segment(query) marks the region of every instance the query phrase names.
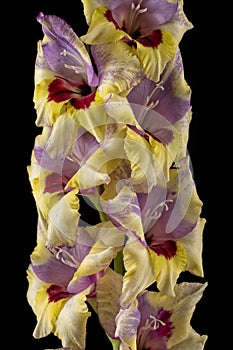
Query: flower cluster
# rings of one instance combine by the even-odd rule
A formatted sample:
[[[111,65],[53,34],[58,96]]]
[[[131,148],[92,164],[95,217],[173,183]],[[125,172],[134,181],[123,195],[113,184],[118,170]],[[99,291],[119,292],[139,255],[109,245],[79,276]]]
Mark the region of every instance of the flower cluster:
[[[114,350],[202,350],[208,337],[199,334],[191,327],[191,319],[197,303],[203,295],[207,283],[178,281],[183,271],[199,277],[204,277],[202,262],[202,237],[206,219],[201,217],[202,205],[193,178],[187,146],[189,129],[192,113],[190,100],[191,90],[184,77],[184,71],[179,44],[183,35],[192,25],[184,13],[182,0],[83,0],[82,4],[88,28],[86,34],[79,37],[63,19],[54,15],[38,14],[37,20],[41,24],[44,36],[38,43],[35,70],[34,106],[37,114],[36,125],[43,130],[35,139],[28,174],[38,214],[36,246],[31,255],[27,273],[28,284],[27,299],[38,320],[33,334],[35,338],[47,337],[51,332],[60,339],[62,348],[82,350],[86,349],[87,323],[93,312],[97,313],[99,321]]]

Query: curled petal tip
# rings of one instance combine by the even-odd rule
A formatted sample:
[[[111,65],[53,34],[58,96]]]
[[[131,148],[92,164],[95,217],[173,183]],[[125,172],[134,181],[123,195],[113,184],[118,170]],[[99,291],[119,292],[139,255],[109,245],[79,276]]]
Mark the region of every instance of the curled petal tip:
[[[44,13],[43,12],[39,12],[38,16],[37,14],[37,19],[38,21],[44,18]]]

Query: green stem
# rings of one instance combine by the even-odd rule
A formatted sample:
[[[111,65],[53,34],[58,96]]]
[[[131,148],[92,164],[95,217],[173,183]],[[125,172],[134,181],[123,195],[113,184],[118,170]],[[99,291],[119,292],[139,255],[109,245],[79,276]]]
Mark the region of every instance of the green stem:
[[[120,250],[114,260],[114,271],[116,271],[118,273],[122,275],[124,275],[125,271],[123,260],[123,250],[121,250],[121,252]]]
[[[103,221],[108,221],[108,219],[106,215],[103,213],[105,212],[99,211],[99,214],[101,221],[105,222]]]
[[[112,344],[113,350],[119,350],[120,348],[120,340],[118,339],[113,339],[108,336],[108,337]]]

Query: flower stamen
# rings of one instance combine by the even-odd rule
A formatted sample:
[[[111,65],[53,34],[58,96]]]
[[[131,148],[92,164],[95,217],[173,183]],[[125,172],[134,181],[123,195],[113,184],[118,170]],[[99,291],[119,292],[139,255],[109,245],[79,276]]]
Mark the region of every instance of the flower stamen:
[[[77,268],[80,265],[78,261],[76,260],[75,260],[74,256],[67,251],[60,247],[57,247],[57,249],[56,258],[60,260],[65,264],[71,267]]]
[[[157,330],[160,326],[160,325],[165,327],[166,323],[152,315],[150,315],[149,318],[153,319],[151,321],[148,319],[147,319],[144,326],[140,327],[138,334],[138,341],[139,349],[143,349],[145,341],[147,337],[149,332]]]
[[[158,209],[164,206],[165,211],[167,211],[169,208],[167,203],[171,203],[174,201],[171,199],[167,199],[158,204],[155,208],[151,209],[152,208],[147,209],[146,213],[145,213],[147,220],[147,222],[152,221],[152,220],[155,221],[162,215],[162,209],[159,213],[158,210]]]
[[[158,105],[159,101],[159,99],[158,99],[155,101],[151,101],[151,99],[157,90],[162,89],[160,90],[164,91],[164,87],[162,86],[163,82],[164,81],[162,81],[155,85],[155,86],[152,90],[150,94],[147,96],[145,101],[144,106],[150,108],[148,109],[153,109],[154,107]]]
[[[132,2],[129,17],[127,23],[127,33],[130,35],[135,31],[134,28],[135,23],[139,15],[145,13],[147,10],[147,8],[141,8],[141,4],[143,0],[139,0],[138,5],[136,7],[134,2]]]
[[[158,329],[160,325],[165,326],[166,324],[166,323],[152,315],[150,315],[151,321],[148,320],[150,319],[147,319],[145,325],[141,327],[141,330],[145,331],[146,330],[154,330]]]
[[[154,109],[159,103],[159,99],[154,100],[156,101],[151,101],[151,100],[153,96],[159,89],[163,91],[164,91],[163,82],[164,81],[159,81],[161,82],[157,83],[150,93],[145,99],[143,106],[147,108],[142,108],[140,114],[139,118],[145,118],[146,115],[149,111],[150,110]]]
[[[81,74],[85,73],[85,67],[82,60],[79,59],[79,57],[74,55],[65,49],[59,54],[66,57],[68,56],[72,58],[80,64],[79,66],[64,64],[65,68],[73,70],[76,74]]]

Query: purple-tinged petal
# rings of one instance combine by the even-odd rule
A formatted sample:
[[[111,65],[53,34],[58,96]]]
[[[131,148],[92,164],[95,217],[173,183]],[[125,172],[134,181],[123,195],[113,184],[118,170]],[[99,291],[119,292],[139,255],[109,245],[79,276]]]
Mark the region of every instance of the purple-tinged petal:
[[[132,235],[137,239],[144,243],[144,234],[142,228],[141,218],[141,214],[136,194],[127,186],[123,186],[119,192],[118,195],[104,203],[103,204],[103,210],[107,217],[109,217],[116,227],[123,231],[127,233],[129,231],[131,235]]]
[[[73,276],[75,269],[63,263],[54,256],[55,255],[50,254],[50,258],[45,261],[44,262],[41,256],[35,256],[38,255],[38,248],[35,248],[34,252],[32,254],[31,259],[33,263],[32,266],[34,272],[37,276],[39,278],[43,281],[47,283],[62,286],[67,286],[68,283]]]
[[[86,276],[91,276],[94,274],[102,273],[111,263],[116,256],[119,250],[121,250],[121,247],[110,247],[106,246],[103,242],[99,241],[96,241],[90,249],[89,253],[84,257],[80,264],[80,265],[74,275],[74,280],[79,277]]]
[[[133,109],[136,109],[138,105],[144,106],[158,113],[158,117],[153,120],[151,113],[136,113],[136,117],[140,125],[152,134],[156,133],[156,130],[168,128],[170,123],[174,124],[179,120],[184,117],[190,108],[191,104],[190,102],[191,92],[190,88],[184,78],[183,64],[179,49],[173,62],[172,60],[165,69],[161,76],[159,84],[145,77],[138,85],[133,88],[127,97],[128,101],[132,104]]]
[[[193,28],[193,25],[188,19],[184,12],[184,8],[183,6],[184,2],[183,0],[179,0],[177,1],[176,1],[178,5],[177,9],[171,19],[165,23],[160,25],[160,28],[168,31],[173,34],[172,35],[176,42],[176,44],[180,42],[185,32]]]
[[[170,179],[168,184],[166,200],[164,202],[164,209],[156,223],[148,232],[147,237],[152,236],[156,239],[173,239],[181,237],[192,231],[196,224],[202,209],[202,202],[198,196],[196,191],[196,187],[192,177],[192,175],[189,163],[189,156],[180,161],[180,169],[170,169]]]
[[[42,236],[42,227],[38,225],[38,234],[41,234],[38,237],[38,243],[31,256],[31,260],[33,269],[37,276],[39,278],[45,282],[55,285],[63,286],[67,286],[73,278],[75,272],[78,268],[83,260],[88,254],[91,248],[90,238],[86,236],[85,245],[84,242],[84,237],[82,237],[83,244],[77,243],[74,247],[70,247],[63,245],[57,246],[52,248],[51,253],[46,247],[45,236]],[[82,231],[83,236],[88,234],[86,232]]]
[[[116,337],[119,337],[124,345],[127,345],[127,348],[123,347],[123,349],[131,349],[135,350],[138,348],[136,342],[136,337],[138,326],[140,322],[140,313],[137,307],[137,302],[138,301],[134,300],[127,309],[120,309],[120,310],[116,317],[116,324],[117,326],[115,334]]]
[[[159,292],[146,291],[138,296],[138,309],[141,315],[141,319],[137,334],[137,349],[147,349],[156,350],[160,349],[164,350],[171,349],[180,349],[177,345],[190,338],[191,332],[190,321],[197,303],[202,296],[207,284],[195,283],[182,283],[175,286],[175,297],[167,296]],[[192,332],[193,337],[195,332]],[[182,346],[181,349],[185,349]]]
[[[127,34],[135,33],[139,30],[144,35],[152,32],[156,28],[161,25],[167,22],[172,18],[175,13],[177,9],[177,1],[173,2],[157,0],[146,0],[138,2],[132,2],[132,0],[128,0],[124,1],[120,0],[109,0],[108,5],[116,22],[117,22],[120,27],[125,27]]]
[[[114,94],[122,96],[126,96],[134,86],[136,86],[142,79],[144,75],[143,71],[141,68],[139,61],[135,55],[134,56],[128,45],[121,41],[114,43],[110,43],[102,45],[96,45],[92,46],[91,51],[98,70],[99,81],[98,92],[102,98]],[[127,69],[124,68],[127,66]]]
[[[62,19],[56,16],[46,15],[40,13],[37,18],[38,22],[42,24],[42,28],[46,37],[48,37],[49,41],[42,45],[45,58],[49,65],[52,71],[59,75],[61,75],[74,82],[80,79],[74,79],[75,75],[79,77],[83,77],[87,76],[88,85],[95,86],[98,84],[98,79],[94,71],[90,57],[84,45],[69,25]]]

